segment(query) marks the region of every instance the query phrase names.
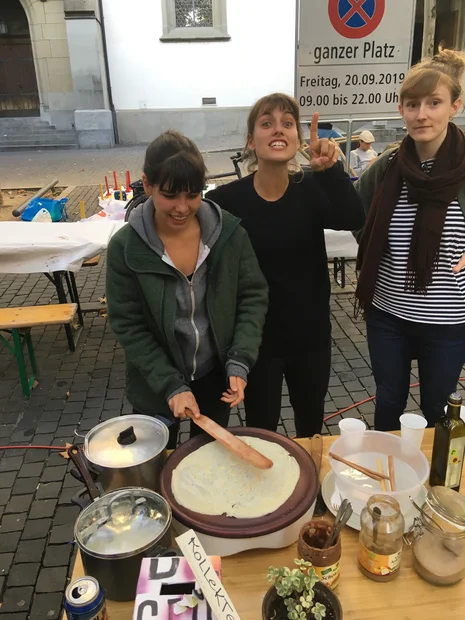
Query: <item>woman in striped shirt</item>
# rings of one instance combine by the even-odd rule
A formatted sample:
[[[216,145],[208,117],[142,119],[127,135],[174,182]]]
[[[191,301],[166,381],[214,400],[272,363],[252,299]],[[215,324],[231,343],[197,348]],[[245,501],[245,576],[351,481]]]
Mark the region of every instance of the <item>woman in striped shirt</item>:
[[[448,395],[455,390],[465,359],[465,268],[465,190],[465,136],[451,120],[462,107],[460,80],[465,67],[465,58],[457,52],[441,49],[435,56],[411,68],[401,88],[399,110],[404,119],[408,134],[399,147],[383,154],[359,179],[358,189],[368,215],[361,237],[357,265],[359,276],[356,299],[367,320],[367,336],[376,388],[375,429],[380,430],[399,429],[399,418],[406,407],[412,359],[418,359],[422,411],[430,427],[443,414]]]

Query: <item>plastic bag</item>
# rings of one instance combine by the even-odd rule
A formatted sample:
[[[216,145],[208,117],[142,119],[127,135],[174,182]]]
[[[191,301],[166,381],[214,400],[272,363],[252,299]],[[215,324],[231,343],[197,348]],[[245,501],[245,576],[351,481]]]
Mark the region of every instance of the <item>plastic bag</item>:
[[[50,223],[52,222],[52,218],[51,217],[50,212],[43,208],[42,207],[32,219],[31,221],[34,222],[46,223]]]
[[[66,210],[67,197],[59,200],[44,198],[36,198],[31,200],[21,216],[23,221],[33,221],[33,220],[40,210],[44,209],[49,212],[52,222],[55,222],[69,219]]]

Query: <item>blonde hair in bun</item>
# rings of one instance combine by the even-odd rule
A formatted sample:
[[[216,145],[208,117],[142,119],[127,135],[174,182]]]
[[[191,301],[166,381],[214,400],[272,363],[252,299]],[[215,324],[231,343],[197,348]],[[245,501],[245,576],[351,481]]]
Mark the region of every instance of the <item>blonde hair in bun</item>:
[[[400,98],[401,102],[406,98],[416,99],[424,97],[433,93],[439,83],[445,84],[450,90],[452,104],[461,97],[463,91],[462,88],[461,79],[465,70],[465,54],[456,50],[446,49],[441,44],[436,54],[431,58],[425,59],[415,65],[409,70],[400,90]]]

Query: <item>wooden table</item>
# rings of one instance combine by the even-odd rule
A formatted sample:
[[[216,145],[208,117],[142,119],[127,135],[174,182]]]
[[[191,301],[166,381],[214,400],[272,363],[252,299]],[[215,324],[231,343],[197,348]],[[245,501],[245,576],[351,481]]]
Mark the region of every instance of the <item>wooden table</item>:
[[[336,590],[343,608],[344,620],[442,620],[448,618],[465,618],[465,580],[457,585],[445,588],[434,587],[421,579],[412,568],[412,551],[408,548],[404,548],[399,578],[389,583],[377,583],[366,578],[360,572],[357,564],[358,532],[346,527],[342,535],[341,581]],[[269,586],[266,576],[269,565],[292,567],[294,559],[297,555],[296,544],[281,550],[262,550],[250,551],[224,558],[222,562],[223,582],[242,620],[261,620],[261,600]],[[119,603],[108,601],[109,620],[132,620],[133,603]],[[432,451],[433,429],[426,429],[422,450],[430,460]],[[322,476],[329,470],[328,451],[336,437],[325,437]],[[79,555],[73,573],[73,579],[83,575],[82,564]],[[311,443],[307,440],[298,440],[308,450]],[[461,481],[465,483],[465,474]]]

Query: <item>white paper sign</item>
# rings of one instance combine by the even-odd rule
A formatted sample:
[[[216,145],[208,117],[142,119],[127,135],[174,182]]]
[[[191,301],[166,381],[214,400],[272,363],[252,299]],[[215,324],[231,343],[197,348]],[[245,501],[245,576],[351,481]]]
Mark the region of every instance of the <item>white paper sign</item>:
[[[415,0],[299,0],[299,26],[297,64],[297,96],[303,117],[308,118],[316,111],[324,116],[343,117],[361,115],[397,114],[398,92],[409,66],[411,53],[415,6]]]
[[[195,576],[203,594],[208,602],[218,620],[240,620],[240,617],[234,607],[223,585],[217,576],[208,556],[194,531],[190,530],[175,539]]]

